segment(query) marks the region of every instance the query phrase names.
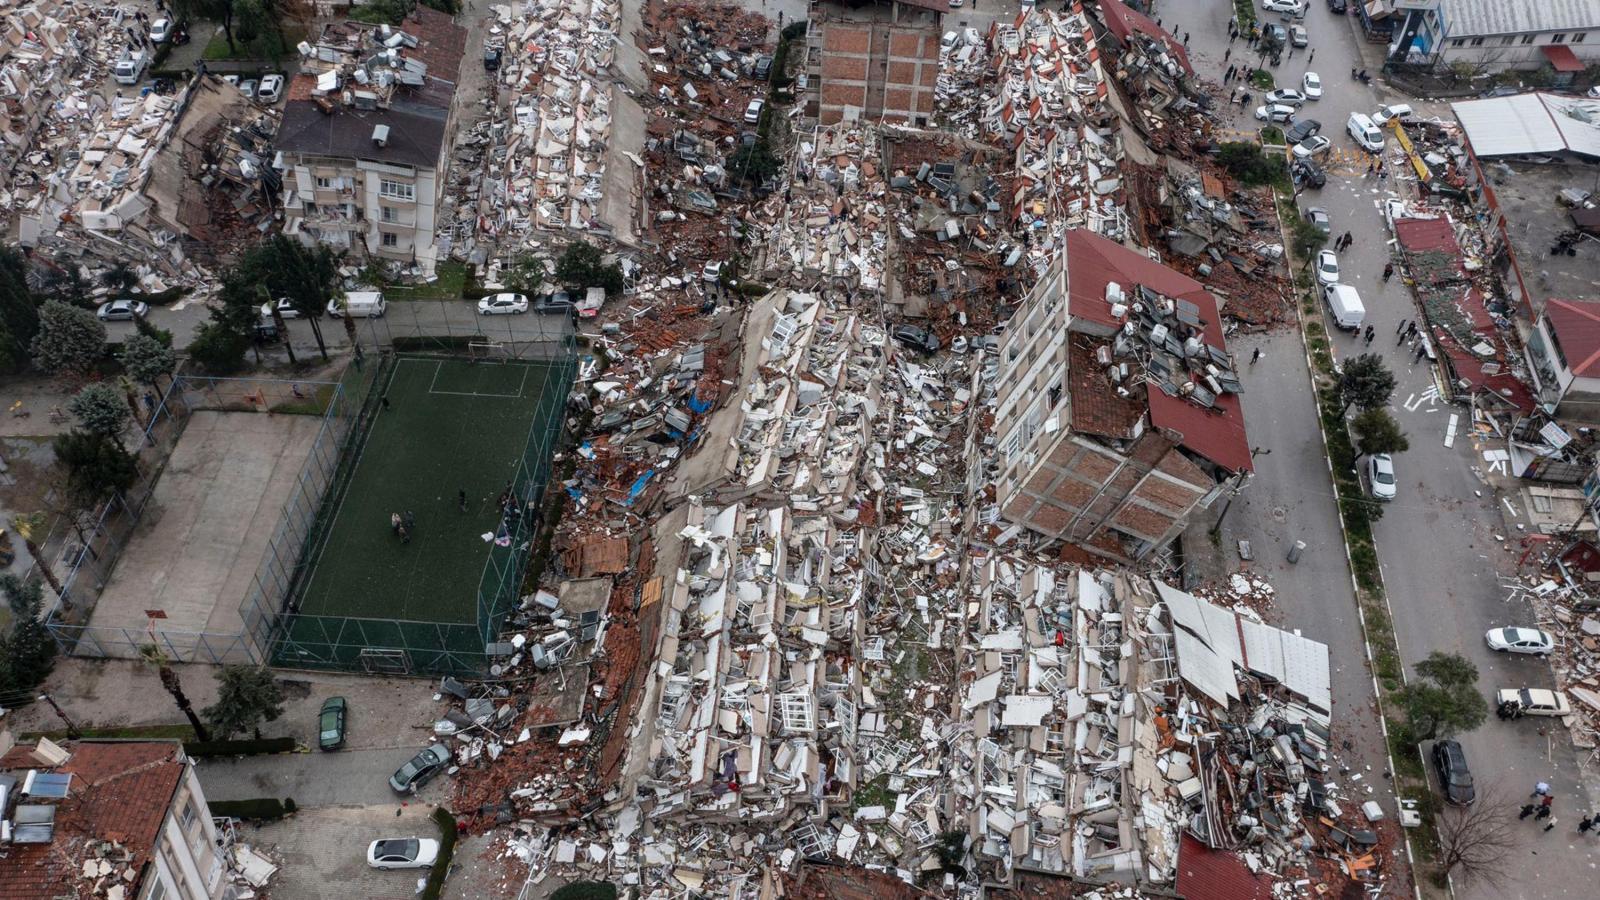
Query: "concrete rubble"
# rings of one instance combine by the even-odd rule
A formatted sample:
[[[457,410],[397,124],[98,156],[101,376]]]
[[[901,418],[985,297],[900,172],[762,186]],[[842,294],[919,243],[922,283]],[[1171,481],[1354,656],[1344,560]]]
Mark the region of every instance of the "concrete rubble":
[[[1569,728],[1574,744],[1585,751],[1590,760],[1600,749],[1600,589],[1595,588],[1600,575],[1600,546],[1591,538],[1560,534],[1531,536],[1523,540],[1522,573],[1518,578],[1503,580],[1508,605],[1529,601],[1535,612],[1535,621],[1526,624],[1546,631],[1556,643],[1550,658],[1557,687],[1568,698],[1573,714],[1560,721]]]

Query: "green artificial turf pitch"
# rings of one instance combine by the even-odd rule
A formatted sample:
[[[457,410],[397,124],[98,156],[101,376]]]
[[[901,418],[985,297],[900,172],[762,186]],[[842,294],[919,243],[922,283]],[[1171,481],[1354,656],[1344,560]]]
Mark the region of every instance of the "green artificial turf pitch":
[[[313,568],[299,607],[301,614],[436,623],[476,624],[480,579],[493,545],[481,537],[501,523],[496,501],[516,472],[534,426],[549,434],[559,428],[563,397],[540,401],[547,382],[560,383],[553,368],[565,363],[470,363],[464,360],[400,357],[386,389],[388,408],[380,406],[360,448],[354,472],[334,501],[329,535],[312,560]],[[403,543],[391,528],[390,514],[414,512],[415,526],[409,543]],[[467,512],[459,509],[458,490],[467,491]]]

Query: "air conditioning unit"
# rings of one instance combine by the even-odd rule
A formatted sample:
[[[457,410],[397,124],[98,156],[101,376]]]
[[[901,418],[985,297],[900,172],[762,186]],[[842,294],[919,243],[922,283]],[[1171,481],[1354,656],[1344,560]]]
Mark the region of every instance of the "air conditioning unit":
[[[374,127],[372,134],[372,142],[379,147],[385,147],[389,136],[389,126],[384,124],[379,124]]]
[[[1105,289],[1105,298],[1108,303],[1113,305],[1121,303],[1124,299],[1124,295],[1121,286],[1115,282],[1108,282]]]

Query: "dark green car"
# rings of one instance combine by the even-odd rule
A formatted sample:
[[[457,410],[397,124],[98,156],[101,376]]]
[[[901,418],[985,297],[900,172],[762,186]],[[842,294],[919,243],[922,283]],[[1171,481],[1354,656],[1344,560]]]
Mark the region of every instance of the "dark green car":
[[[322,706],[319,718],[319,748],[325,751],[336,750],[344,745],[346,734],[346,726],[347,704],[345,698],[336,696],[326,700]]]

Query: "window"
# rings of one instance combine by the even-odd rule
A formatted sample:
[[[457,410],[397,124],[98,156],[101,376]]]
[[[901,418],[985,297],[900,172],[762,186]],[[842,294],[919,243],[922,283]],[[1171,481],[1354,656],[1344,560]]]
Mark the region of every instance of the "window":
[[[1508,36],[1502,39],[1502,46],[1510,46],[1514,44],[1516,39],[1512,36]]]
[[[410,201],[414,200],[414,185],[385,179],[380,179],[380,196],[388,198]]]
[[[317,188],[320,190],[328,190],[333,188],[333,179],[329,178],[323,178],[320,174],[317,177]]]
[[[192,802],[185,802],[180,812],[180,821],[182,830],[186,833],[190,831],[196,820],[196,813]]]
[[[1566,33],[1557,33],[1551,36],[1551,44],[1561,44],[1565,42],[1567,37]]]
[[[1461,39],[1453,39],[1450,44],[1451,48],[1462,48],[1465,44],[1465,39]]]
[[[396,247],[398,244],[398,238],[397,234],[390,232],[381,232],[381,245],[385,247]]]
[[[153,870],[151,873],[151,886],[144,896],[144,900],[164,900],[167,896],[167,892],[164,884],[160,877],[158,872]]]
[[[387,223],[394,223],[398,221],[398,212],[396,208],[388,206],[381,206],[381,221]]]
[[[1535,39],[1535,35],[1530,34],[1522,36],[1521,40],[1521,44],[1526,45],[1532,44]]]
[[[308,215],[315,215],[317,212],[317,206],[314,202],[306,201],[304,204],[304,212]]]
[[[1549,327],[1547,322],[1547,329],[1551,347],[1553,349],[1563,368],[1570,368],[1566,356],[1554,329]]]
[[[1574,44],[1583,43],[1587,37],[1587,33],[1577,33],[1572,36],[1570,43]]]
[[[1482,46],[1486,40],[1481,37],[1471,39],[1471,46],[1476,47]]]

